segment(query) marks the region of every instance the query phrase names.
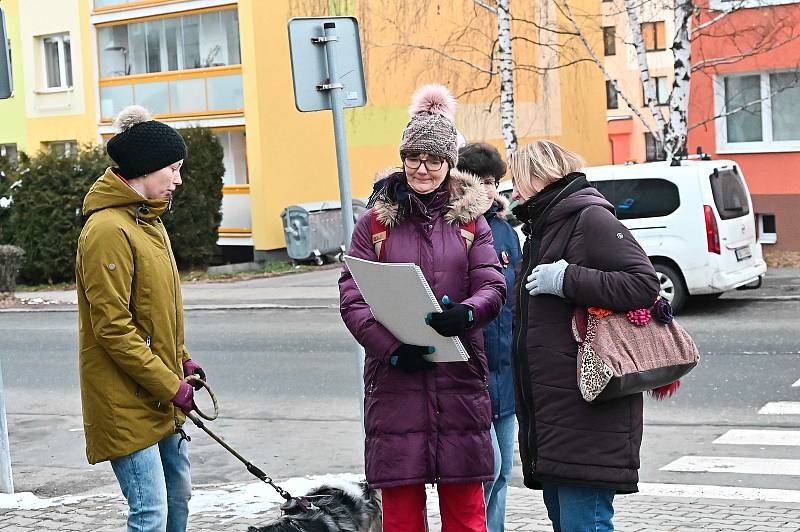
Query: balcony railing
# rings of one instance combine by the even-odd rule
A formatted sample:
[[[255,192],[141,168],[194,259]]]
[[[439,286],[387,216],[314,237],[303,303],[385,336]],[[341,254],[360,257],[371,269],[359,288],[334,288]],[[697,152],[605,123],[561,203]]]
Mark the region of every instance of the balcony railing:
[[[121,110],[128,105],[137,104],[143,106],[159,117],[178,117],[242,113],[244,107],[241,66],[220,67],[116,78],[100,79],[101,120],[110,121]]]

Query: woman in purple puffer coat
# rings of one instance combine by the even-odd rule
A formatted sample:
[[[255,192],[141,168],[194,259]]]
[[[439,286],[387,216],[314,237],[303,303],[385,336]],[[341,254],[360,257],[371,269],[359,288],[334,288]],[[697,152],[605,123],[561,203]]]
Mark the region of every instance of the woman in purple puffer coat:
[[[452,303],[443,312],[434,314],[419,327],[431,327],[444,336],[459,336],[470,354],[470,361],[435,364],[424,359],[428,347],[403,344],[374,318],[346,267],[339,281],[341,313],[345,324],[366,352],[364,379],[365,388],[366,476],[373,487],[382,489],[383,527],[385,532],[425,530],[425,483],[438,484],[443,531],[486,531],[482,482],[493,479],[493,459],[490,432],[491,418],[487,362],[483,348],[483,326],[495,319],[506,298],[505,280],[492,243],[491,230],[482,215],[489,206],[489,200],[478,179],[455,171],[458,156],[457,135],[453,120],[455,100],[443,86],[423,86],[414,96],[412,116],[404,132],[400,152],[403,168],[380,175],[368,210],[357,223],[348,254],[359,258],[389,262],[412,262],[420,267],[438,300],[447,295]],[[376,251],[375,224],[388,230]]]

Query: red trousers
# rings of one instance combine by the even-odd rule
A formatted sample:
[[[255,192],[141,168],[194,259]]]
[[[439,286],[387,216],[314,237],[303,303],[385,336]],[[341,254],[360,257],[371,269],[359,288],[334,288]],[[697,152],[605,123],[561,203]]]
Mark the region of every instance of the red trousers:
[[[471,483],[437,484],[442,527],[442,532],[486,532],[486,520],[483,489],[483,484],[479,482]],[[425,532],[427,519],[425,486],[421,484],[382,489],[383,532]]]

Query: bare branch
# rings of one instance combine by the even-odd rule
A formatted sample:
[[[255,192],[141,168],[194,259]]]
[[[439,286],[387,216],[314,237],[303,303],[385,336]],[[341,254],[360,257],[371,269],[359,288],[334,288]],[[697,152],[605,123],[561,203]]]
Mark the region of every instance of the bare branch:
[[[530,25],[534,27],[535,29],[559,35],[578,36],[575,32],[564,30],[555,29],[551,27],[542,25],[537,23],[537,22],[522,18],[512,17],[512,21]]]
[[[498,72],[475,64],[469,61],[445,52],[437,48],[425,45],[404,43],[390,43],[392,44],[381,45],[373,44],[374,47],[379,48],[390,48],[394,47],[414,49],[428,51],[452,61],[466,65],[484,74],[492,75],[497,75]]]
[[[494,8],[488,5],[484,2],[480,0],[473,0],[474,4],[485,9],[496,15],[498,11],[496,7]]]
[[[629,22],[629,26],[632,33],[635,45],[637,58],[639,65],[641,78],[644,88],[645,103],[656,122],[660,132],[654,136],[663,141],[663,133],[667,127],[663,116],[660,110],[657,106],[656,92],[654,83],[650,75],[647,57],[647,53],[638,18],[638,8],[633,0],[625,0],[625,4]]]
[[[796,77],[795,83],[785,86],[778,90],[771,91],[765,96],[745,103],[731,110],[727,110],[698,122],[694,123],[687,128],[689,131],[715,120],[729,116],[742,111],[746,111],[751,107],[770,99],[775,95],[780,93],[786,90],[800,86],[800,77]]]
[[[662,138],[651,127],[639,110],[630,100],[627,95],[620,90],[615,79],[610,74],[606,68],[604,62],[600,59],[591,46],[583,32],[578,25],[570,6],[567,0],[563,0],[563,5],[556,1],[554,3],[567,20],[571,23],[576,35],[583,45],[590,57],[592,62],[602,71],[606,80],[610,82],[613,89],[623,100],[630,109],[640,120],[643,125],[655,136]]]

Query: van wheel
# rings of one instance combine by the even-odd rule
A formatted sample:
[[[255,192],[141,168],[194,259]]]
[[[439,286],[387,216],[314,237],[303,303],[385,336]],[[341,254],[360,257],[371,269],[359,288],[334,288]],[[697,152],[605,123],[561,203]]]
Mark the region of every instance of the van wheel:
[[[654,264],[660,284],[659,295],[671,303],[673,312],[677,313],[683,308],[688,296],[688,291],[681,275],[673,267],[662,264]]]

